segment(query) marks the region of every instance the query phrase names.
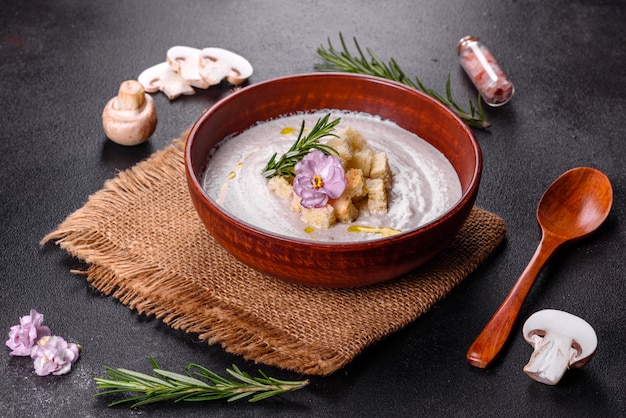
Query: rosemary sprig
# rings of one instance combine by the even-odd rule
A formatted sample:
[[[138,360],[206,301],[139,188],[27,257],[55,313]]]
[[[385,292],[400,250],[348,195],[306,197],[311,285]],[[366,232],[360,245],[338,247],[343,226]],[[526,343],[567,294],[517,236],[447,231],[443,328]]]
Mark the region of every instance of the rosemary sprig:
[[[131,408],[166,400],[181,401],[206,401],[226,398],[230,402],[249,397],[249,402],[256,402],[273,396],[300,389],[308,384],[308,380],[298,381],[289,381],[279,380],[268,376],[259,369],[260,377],[252,377],[234,365],[230,369],[226,369],[227,373],[238,381],[235,381],[222,377],[204,367],[194,363],[188,364],[185,368],[185,375],[163,370],[151,356],[150,361],[153,367],[154,375],[150,375],[126,369],[105,367],[106,374],[111,378],[95,378],[97,388],[104,391],[96,393],[97,396],[111,394],[130,394],[131,396],[112,402],[109,406],[132,402]]]
[[[263,170],[262,175],[267,178],[271,178],[278,175],[288,177],[295,176],[293,169],[298,162],[314,149],[320,150],[326,154],[337,153],[333,148],[325,144],[320,143],[320,139],[329,136],[336,137],[338,136],[332,133],[336,125],[340,123],[340,117],[334,120],[329,122],[330,112],[317,121],[315,125],[308,134],[304,136],[305,123],[303,119],[297,139],[288,151],[276,161],[277,153],[272,156]]]
[[[387,64],[379,59],[370,49],[366,49],[369,59],[365,54],[355,38],[353,38],[358,55],[352,55],[348,49],[341,32],[339,35],[342,47],[341,51],[335,49],[328,38],[328,50],[322,46],[317,49],[317,53],[325,62],[314,66],[319,71],[339,71],[376,76],[405,84],[419,90],[446,105],[470,126],[483,129],[487,128],[491,125],[487,120],[482,107],[482,101],[479,92],[476,105],[469,99],[469,110],[464,109],[456,103],[451,94],[450,79],[450,73],[447,78],[445,95],[426,87],[416,76],[414,81],[405,75],[396,60],[392,58]]]

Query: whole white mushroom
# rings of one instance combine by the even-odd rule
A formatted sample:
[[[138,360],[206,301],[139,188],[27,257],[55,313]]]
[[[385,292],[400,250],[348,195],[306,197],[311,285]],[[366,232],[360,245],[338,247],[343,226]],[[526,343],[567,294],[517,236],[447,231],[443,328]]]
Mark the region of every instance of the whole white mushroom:
[[[556,385],[569,367],[583,367],[595,353],[597,346],[597,336],[592,326],[581,318],[560,310],[547,309],[536,312],[528,318],[523,327],[523,335],[526,341],[534,347],[530,360],[523,370],[529,376],[536,381],[550,385]]]
[[[136,145],[144,142],[154,133],[157,123],[157,116],[156,109],[152,97],[146,94],[144,88],[138,81],[132,80],[128,80],[121,83],[117,96],[108,101],[103,111],[102,118],[103,127],[107,137],[118,144],[129,146]]]

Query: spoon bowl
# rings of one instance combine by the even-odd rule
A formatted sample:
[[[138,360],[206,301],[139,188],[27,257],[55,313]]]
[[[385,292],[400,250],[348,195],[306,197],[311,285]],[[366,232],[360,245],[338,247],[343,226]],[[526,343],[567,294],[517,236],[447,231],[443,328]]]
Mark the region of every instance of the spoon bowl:
[[[537,210],[537,219],[542,231],[542,238],[536,251],[528,265],[496,312],[470,347],[466,356],[469,363],[479,368],[487,368],[501,351],[510,333],[524,301],[540,271],[553,253],[562,246],[586,237],[596,230],[606,219],[611,209],[613,198],[611,183],[604,173],[592,168],[580,167],[568,171],[560,176],[546,191],[542,197]]]
[[[569,241],[584,238],[596,230],[607,217],[612,205],[612,189],[608,178],[601,172],[591,168],[581,167],[567,171],[555,181],[544,194],[537,209],[537,219],[541,227],[551,233]]]

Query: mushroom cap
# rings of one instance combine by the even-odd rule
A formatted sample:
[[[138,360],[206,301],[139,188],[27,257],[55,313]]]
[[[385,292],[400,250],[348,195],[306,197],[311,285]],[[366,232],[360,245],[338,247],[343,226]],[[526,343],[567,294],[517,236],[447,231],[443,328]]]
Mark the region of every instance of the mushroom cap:
[[[542,336],[549,332],[557,333],[571,337],[574,343],[574,348],[578,351],[572,360],[571,367],[580,367],[587,363],[587,362],[595,352],[597,347],[597,336],[592,326],[580,317],[574,315],[563,311],[551,309],[546,309],[534,313],[527,319],[523,326],[523,334],[524,338],[528,343],[532,344],[531,336],[538,335]]]

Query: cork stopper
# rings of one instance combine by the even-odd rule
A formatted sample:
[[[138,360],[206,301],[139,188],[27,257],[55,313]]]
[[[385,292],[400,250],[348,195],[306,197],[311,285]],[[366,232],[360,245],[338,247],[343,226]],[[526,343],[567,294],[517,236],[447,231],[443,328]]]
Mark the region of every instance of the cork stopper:
[[[458,42],[457,47],[457,54],[461,54],[460,53],[463,48],[471,43],[475,42],[479,42],[480,40],[478,37],[470,35],[462,37]]]

